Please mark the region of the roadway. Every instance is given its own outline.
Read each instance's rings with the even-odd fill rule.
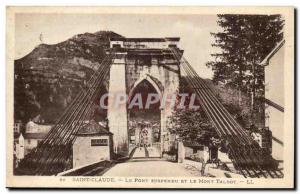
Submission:
[[[188,177],[197,176],[194,175],[182,165],[177,163],[171,162],[161,159],[159,151],[152,147],[153,148],[137,148],[134,153],[132,158],[126,162],[117,164],[102,175],[105,177],[117,176],[128,177]]]

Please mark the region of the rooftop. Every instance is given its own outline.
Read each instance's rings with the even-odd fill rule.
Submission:
[[[263,60],[260,64],[260,65],[264,66],[268,65],[269,61],[277,52],[278,51],[279,51],[281,47],[285,44],[285,40],[283,39],[282,41],[278,43],[275,47]]]
[[[83,125],[79,130],[76,135],[78,136],[82,136],[97,135],[112,135],[112,133],[108,131],[105,127],[101,126],[100,124],[93,120],[92,120],[87,123],[83,124]]]

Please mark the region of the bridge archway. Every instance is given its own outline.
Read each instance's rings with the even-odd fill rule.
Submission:
[[[159,82],[161,86],[162,85],[160,81],[154,81],[154,79],[148,74],[144,76],[143,76],[138,80],[136,81],[129,92],[129,97],[131,97],[135,88],[140,84],[145,81],[149,82],[155,89],[159,96],[162,97],[163,95],[163,91],[162,91],[163,89],[159,87],[158,83],[156,82]]]
[[[111,40],[111,51],[115,57],[112,62],[110,70],[109,87],[109,93],[112,94],[120,93],[125,94],[130,98],[132,97],[135,90],[141,84],[145,83],[153,89],[153,92],[157,93],[161,100],[166,95],[173,96],[178,94],[180,73],[179,61],[175,59],[169,48],[169,44],[175,47],[179,39],[175,38],[153,38],[130,39]],[[129,150],[130,138],[129,129],[130,120],[129,118],[131,113],[128,109],[128,103],[127,106],[121,107],[116,110],[114,109],[108,109],[109,130],[113,133],[114,151],[118,155],[129,156]],[[159,116],[160,134],[160,138],[169,141],[168,130],[170,125],[169,118],[173,113],[172,108],[164,107],[155,114]],[[161,150],[168,148],[169,143],[163,145]],[[113,97],[109,96],[108,101],[109,103],[114,101]],[[114,47],[117,43],[119,47]]]
[[[147,147],[151,147],[151,150],[154,149],[153,151],[160,154],[161,129],[160,122],[161,124],[161,119],[160,100],[155,101],[155,103],[147,104],[147,98],[149,101],[152,96],[148,94],[156,95],[156,99],[160,99],[162,97],[162,93],[160,89],[154,80],[153,81],[148,75],[147,77],[139,80],[135,82],[134,87],[130,90],[129,95],[130,97],[128,109],[128,117],[129,139],[130,141],[129,146],[131,151],[135,147],[144,147],[145,151],[140,157],[150,156],[146,153],[148,152]],[[133,106],[129,105],[135,100],[137,96],[140,96],[141,106],[137,105]]]

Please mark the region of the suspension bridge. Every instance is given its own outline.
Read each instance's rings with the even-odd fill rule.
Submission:
[[[183,52],[176,45],[179,39],[175,38],[169,38],[167,39],[148,39],[138,40],[134,39],[116,40],[111,40],[111,47],[103,61],[94,69],[96,69],[84,88],[78,94],[54,125],[43,141],[24,158],[18,167],[17,172],[22,175],[57,175],[72,168],[72,146],[76,139],[76,135],[86,120],[90,120],[93,114],[94,101],[99,93],[100,86],[105,80],[110,79],[110,87],[117,86],[122,86],[124,91],[126,91],[126,83],[130,82],[130,77],[125,81],[125,74],[128,69],[127,65],[131,58],[135,58],[135,62],[132,67],[144,65],[138,62],[150,56],[157,56],[158,61],[163,59],[164,63],[160,63],[150,58],[150,62],[156,65],[158,70],[154,70],[149,68],[140,72],[136,79],[128,87],[134,87],[142,80],[147,80],[153,84],[156,90],[160,91],[167,90],[177,90],[179,79],[185,79],[189,85],[194,91],[201,103],[202,108],[214,127],[219,137],[226,146],[227,154],[231,160],[235,168],[245,177],[255,177],[276,178],[283,177],[283,173],[278,168],[278,163],[272,158],[271,154],[264,150],[259,145],[250,135],[247,130],[243,128],[225,108],[216,96],[214,92],[210,87],[196,72],[183,55]],[[109,127],[109,131],[113,133],[113,150],[114,152],[113,159],[121,162],[118,163],[126,162],[132,156],[128,150],[128,140],[127,112],[126,108],[123,110],[108,113]],[[162,85],[158,80],[166,76],[166,74],[155,77],[150,73],[155,71],[160,72],[159,68],[163,68],[164,72],[168,71],[169,82],[172,81],[173,85]],[[167,118],[172,113],[162,110],[162,134],[166,133]],[[96,167],[92,166],[86,171],[95,172]],[[120,76],[120,72],[124,74],[124,79],[119,77],[111,77],[114,76]],[[118,121],[123,124],[117,126]],[[166,140],[161,137],[161,141]]]

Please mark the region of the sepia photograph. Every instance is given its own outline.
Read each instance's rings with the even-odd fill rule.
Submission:
[[[6,120],[6,167],[6,186],[13,188],[166,188],[294,188],[294,149],[294,7],[31,7],[11,6],[6,9],[7,34],[6,57]]]

